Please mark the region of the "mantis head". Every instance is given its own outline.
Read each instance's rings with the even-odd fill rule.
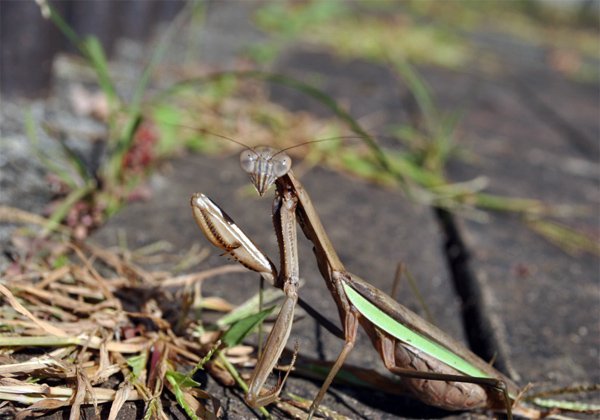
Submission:
[[[263,196],[270,186],[280,177],[286,174],[291,168],[291,159],[287,154],[267,146],[260,146],[253,149],[247,149],[242,152],[240,156],[240,164],[242,169],[247,173],[260,196]]]

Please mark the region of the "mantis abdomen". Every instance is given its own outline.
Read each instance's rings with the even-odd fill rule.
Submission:
[[[503,401],[498,401],[498,405],[489,399],[499,400],[488,394],[484,388],[476,384],[444,381],[427,379],[411,378],[404,376],[401,381],[415,397],[427,404],[449,410],[464,410],[480,408],[501,408],[505,405]],[[461,375],[461,373],[430,356],[424,353],[400,343],[392,337],[379,329],[376,336],[371,338],[373,345],[381,353],[392,350],[389,356],[394,358],[388,367],[384,356],[384,365],[393,372],[396,368],[405,371],[450,375]],[[364,330],[372,331],[372,327]]]

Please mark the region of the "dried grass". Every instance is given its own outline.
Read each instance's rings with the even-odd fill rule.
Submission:
[[[77,243],[46,238],[43,245],[36,243],[35,250],[27,250],[28,260],[17,262],[4,271],[0,283],[0,344],[0,413],[15,413],[20,418],[38,415],[63,407],[70,407],[70,419],[80,419],[81,405],[111,403],[109,419],[117,419],[126,401],[145,401],[146,414],[152,417],[167,418],[160,403],[163,392],[174,393],[173,385],[166,380],[167,372],[194,368],[214,345],[219,334],[214,332],[195,338],[191,333],[197,325],[187,319],[165,319],[161,304],[175,298],[169,289],[192,290],[194,286],[211,277],[244,270],[239,265],[227,265],[191,274],[172,276],[168,273],[147,271],[133,263],[125,256],[89,243]],[[221,414],[217,398],[197,388],[180,388],[183,400],[192,414],[201,418],[216,418]],[[226,312],[234,307],[219,297],[202,301],[203,307]],[[248,362],[251,353],[246,347],[231,352],[233,362]],[[22,247],[32,246],[33,242],[19,237],[13,242]],[[26,212],[20,212],[19,219],[31,220]],[[50,249],[62,249],[60,253],[46,252]],[[184,325],[176,333],[173,325]],[[131,302],[135,302],[137,309],[130,310]],[[140,359],[148,362],[135,364]]]

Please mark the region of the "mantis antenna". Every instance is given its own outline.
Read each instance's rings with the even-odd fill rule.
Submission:
[[[361,137],[353,136],[339,136],[330,138],[320,139],[305,142],[280,150],[267,146],[258,146],[254,148],[247,147],[240,155],[240,165],[243,171],[249,174],[251,181],[255,187],[260,196],[263,196],[268,189],[278,178],[287,174],[291,168],[292,164],[292,160],[285,151],[305,145],[315,143],[340,139],[358,139]]]
[[[345,136],[338,136],[307,141],[279,150],[269,146],[261,146],[251,147],[239,141],[224,135],[216,133],[201,127],[181,124],[178,123],[177,126],[194,130],[220,138],[236,144],[244,148],[240,155],[240,165],[243,171],[247,173],[260,196],[263,196],[269,188],[278,178],[287,174],[292,167],[292,161],[286,151],[309,144],[337,140],[357,140],[364,137],[351,135]]]

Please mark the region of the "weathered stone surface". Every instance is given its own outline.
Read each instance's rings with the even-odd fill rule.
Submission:
[[[477,277],[487,291],[487,309],[497,321],[498,333],[505,346],[515,372],[522,378],[522,383],[548,381],[558,386],[583,381],[598,383],[600,379],[600,368],[598,364],[600,299],[599,258],[590,255],[572,256],[535,233],[514,215],[493,215],[487,224],[463,219],[460,229],[472,253],[471,263]],[[560,114],[564,119],[560,124],[571,124],[574,129],[590,133],[598,130],[597,87],[588,87],[587,95],[580,86],[567,83],[551,73],[545,75],[544,87],[533,90],[535,94],[541,93],[546,106],[561,106],[550,113],[531,105],[533,100],[525,101],[516,84],[506,80],[488,82],[445,73],[435,72],[427,77],[444,106],[456,108],[457,103],[467,105],[466,117],[461,124],[461,143],[474,153],[475,159],[469,163],[455,162],[450,167],[450,176],[457,181],[483,174],[489,178],[491,192],[518,197],[536,198],[551,204],[587,206],[587,216],[567,219],[563,222],[592,237],[597,237],[600,196],[597,157],[594,152],[582,153],[580,143],[569,135],[569,131],[559,130],[553,118]],[[564,105],[573,99],[573,110]],[[472,95],[465,99],[461,90]]]

